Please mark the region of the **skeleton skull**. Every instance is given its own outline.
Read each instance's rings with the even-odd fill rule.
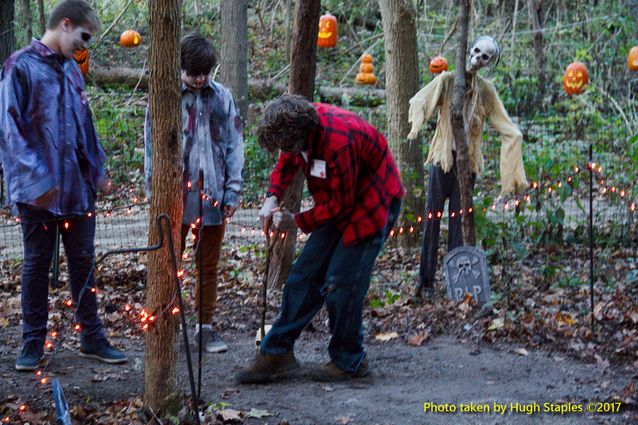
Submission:
[[[473,266],[479,262],[478,258],[474,257],[470,258],[469,256],[460,256],[456,261],[456,266],[458,269],[456,276],[454,276],[453,281],[456,284],[461,276],[468,276],[472,274],[476,280],[480,276],[480,272],[473,270]]]
[[[457,261],[456,264],[459,269],[459,274],[467,275],[471,273],[472,266],[471,262],[468,256],[460,256]]]
[[[473,73],[484,67],[496,62],[500,55],[500,49],[496,41],[491,36],[480,36],[475,41],[470,51],[470,56],[468,64],[468,71]]]

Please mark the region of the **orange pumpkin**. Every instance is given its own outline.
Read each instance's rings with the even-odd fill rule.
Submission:
[[[429,65],[429,67],[430,71],[434,74],[438,74],[444,71],[448,70],[448,62],[446,58],[442,56],[435,56],[431,61]]]
[[[332,48],[336,46],[338,33],[337,30],[337,21],[335,17],[329,13],[328,13],[320,17],[319,24],[319,29],[317,41],[317,46],[321,48]]]
[[[361,56],[361,62],[366,63],[371,63],[373,59],[371,54],[367,53],[366,53]]]
[[[361,56],[361,63],[359,69],[360,72],[356,75],[356,82],[359,84],[365,84],[367,85],[376,83],[376,77],[373,73],[374,67],[372,64],[372,54],[366,53]]]
[[[587,69],[581,62],[572,62],[566,69],[563,79],[564,90],[569,95],[582,93],[582,92],[589,81]]]
[[[133,30],[126,30],[121,34],[120,39],[120,45],[123,47],[137,47],[141,42],[141,36],[137,31]]]
[[[83,75],[86,76],[88,72],[89,68],[89,50],[87,49],[82,49],[84,50],[79,50],[75,53],[74,58],[74,59],[77,63]]]
[[[376,77],[374,74],[370,73],[358,73],[356,77],[356,79],[357,83],[366,85],[375,84],[376,82]]]
[[[638,46],[634,46],[630,51],[628,57],[628,68],[632,71],[638,71]]]
[[[372,73],[374,69],[374,66],[370,63],[361,63],[359,69],[360,72],[363,73]]]

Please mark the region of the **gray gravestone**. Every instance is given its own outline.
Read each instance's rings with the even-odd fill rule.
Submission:
[[[447,288],[448,298],[458,301],[462,300],[466,293],[472,294],[478,303],[482,305],[489,301],[491,293],[488,276],[486,256],[482,251],[475,247],[469,246],[462,246],[454,249],[444,258],[444,271]]]

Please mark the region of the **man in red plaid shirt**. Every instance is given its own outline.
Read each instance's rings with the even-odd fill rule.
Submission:
[[[280,315],[261,343],[258,354],[250,366],[239,371],[236,376],[240,383],[267,382],[293,372],[298,366],[293,350],[294,342],[325,302],[327,307],[332,335],[329,344],[330,362],[310,373],[315,380],[333,381],[365,376],[370,372],[363,346],[362,309],[373,265],[387,235],[396,221],[405,191],[385,138],[375,128],[355,114],[330,105],[309,103],[303,96],[285,95],[268,104],[257,130],[258,142],[270,151],[282,150],[278,162],[271,176],[271,185],[259,217],[266,233],[272,226],[279,231],[294,231],[297,227],[310,236],[289,275],[283,293]],[[300,168],[303,172],[314,201],[314,207],[298,214],[293,214],[279,205],[279,200]]]

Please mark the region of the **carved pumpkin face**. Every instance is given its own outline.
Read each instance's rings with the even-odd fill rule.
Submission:
[[[589,82],[587,69],[586,69],[585,65],[579,62],[574,62],[567,67],[563,78],[564,90],[569,95],[582,93],[585,87]]]
[[[74,59],[77,63],[83,75],[86,76],[88,72],[89,68],[89,53],[88,49],[82,49],[84,50],[79,50],[75,53],[74,58]]]
[[[628,68],[632,71],[638,71],[638,46],[634,46],[630,51],[628,57]]]
[[[429,65],[430,72],[431,71],[434,75],[439,74],[444,71],[448,70],[448,62],[445,57],[441,56],[435,56],[431,61]]]
[[[141,36],[137,31],[133,30],[127,30],[122,33],[120,39],[120,45],[123,47],[137,47],[141,42]]]
[[[321,16],[319,23],[319,29],[317,41],[317,46],[321,48],[331,48],[336,46],[337,40],[337,21],[335,17],[328,13],[325,15]]]
[[[376,82],[376,77],[374,74],[370,73],[358,73],[356,77],[356,79],[357,83],[365,85],[375,84]]]

